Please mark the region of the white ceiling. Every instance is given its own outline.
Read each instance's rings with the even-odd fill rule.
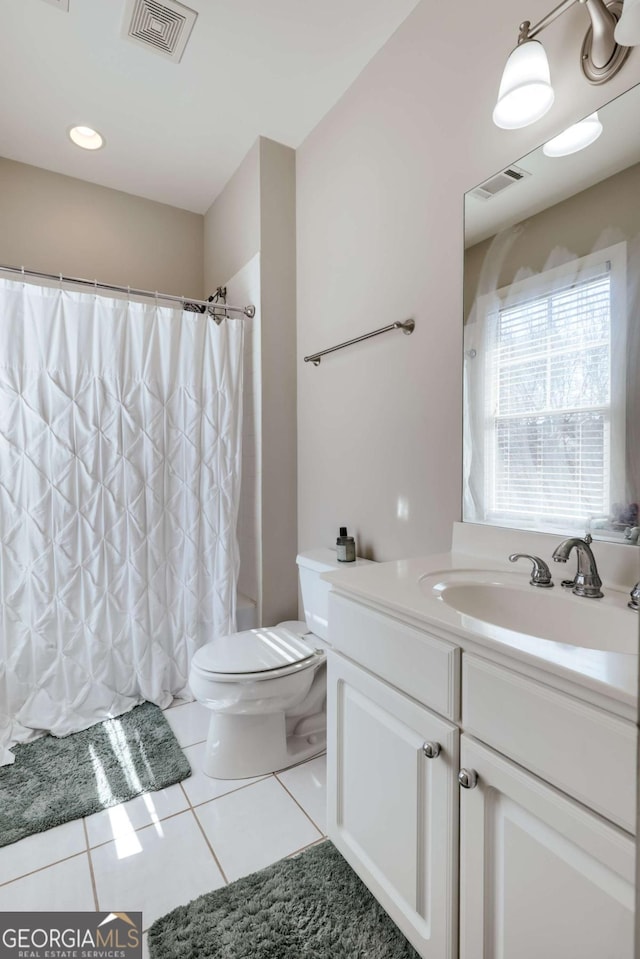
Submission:
[[[198,18],[181,62],[176,63],[121,37],[126,0],[70,0],[68,14],[46,0],[0,0],[0,90],[0,155],[200,213],[205,212],[260,134],[297,148],[420,0],[188,0],[187,5],[198,11]],[[104,135],[107,146],[93,154],[71,145],[66,130],[75,124],[91,125]]]

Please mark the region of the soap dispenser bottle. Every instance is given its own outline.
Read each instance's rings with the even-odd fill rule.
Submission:
[[[354,537],[348,536],[346,527],[340,527],[339,531],[339,535],[336,542],[337,548],[337,559],[341,562],[353,562],[356,560],[355,541]]]

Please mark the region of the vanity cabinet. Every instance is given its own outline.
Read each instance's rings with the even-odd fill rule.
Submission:
[[[331,839],[424,959],[453,959],[457,954],[457,873],[459,729],[336,653],[328,654],[328,829]]]
[[[461,766],[478,779],[475,787],[460,790],[460,959],[570,959],[631,959],[633,952],[634,910],[634,842],[630,836],[493,751],[463,734],[461,738]]]
[[[425,626],[423,630],[350,597],[333,593],[330,600],[330,638],[333,648],[328,657],[328,835],[424,959],[630,959],[633,955],[634,894],[635,757],[637,734],[635,724],[517,670],[482,657],[477,648],[457,647]]]

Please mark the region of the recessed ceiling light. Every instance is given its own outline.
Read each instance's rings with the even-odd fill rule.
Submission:
[[[99,150],[104,144],[104,140],[100,133],[88,126],[80,125],[68,129],[69,136],[73,143],[82,148],[88,150]]]

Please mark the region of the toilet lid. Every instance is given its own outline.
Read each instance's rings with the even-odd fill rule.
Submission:
[[[231,674],[252,673],[272,670],[291,666],[309,659],[315,655],[314,649],[290,629],[284,626],[264,627],[235,633],[218,638],[200,648],[193,657],[193,663],[201,669],[212,673]]]

